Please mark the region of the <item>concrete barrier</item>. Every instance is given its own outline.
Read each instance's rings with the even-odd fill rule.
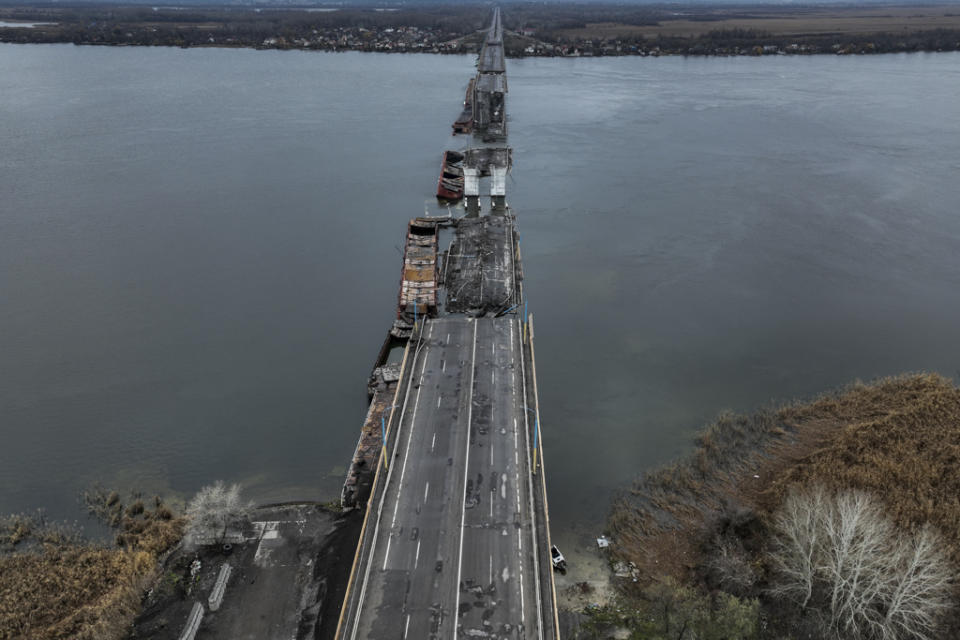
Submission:
[[[357,577],[357,570],[365,544],[372,507],[375,500],[380,480],[381,470],[385,467],[379,459],[367,502],[363,521],[343,600],[334,637],[337,640],[341,640],[345,617],[351,606],[352,589]],[[412,333],[404,351],[399,379],[393,398],[386,435],[387,441],[392,433],[392,426],[395,409],[399,406],[397,402],[404,386],[404,381],[408,359],[414,338]]]
[[[217,611],[222,603],[227,582],[232,572],[232,566],[228,563],[224,563],[221,568],[217,579],[208,599],[208,604],[210,611]]]
[[[204,609],[202,603],[196,602],[193,607],[184,628],[179,637],[179,640],[194,640],[204,614]]]

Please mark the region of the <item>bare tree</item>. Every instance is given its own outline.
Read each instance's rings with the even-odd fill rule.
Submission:
[[[924,640],[936,637],[937,624],[949,607],[952,569],[943,553],[939,537],[931,527],[925,527],[914,533],[900,533],[880,507],[865,491],[848,491],[831,494],[819,485],[791,492],[774,518],[775,539],[770,556],[775,575],[770,592],[798,604],[803,609],[814,609],[823,616],[832,631],[843,638],[879,640]]]
[[[814,584],[818,569],[817,565],[822,546],[821,531],[823,514],[825,510],[825,493],[819,485],[802,496],[791,492],[775,516],[774,527],[777,533],[775,540],[775,550],[772,555],[773,565],[781,579],[774,588],[775,593],[797,601],[803,609],[808,606],[813,595]]]
[[[901,570],[889,576],[887,587],[889,603],[884,620],[884,640],[893,640],[904,637],[929,638],[936,634],[938,621],[951,607],[949,592],[952,587],[952,572],[941,550],[943,546],[940,537],[932,527],[926,525],[915,535],[899,541],[896,554],[900,560]]]
[[[249,521],[249,516],[253,507],[252,503],[243,501],[241,497],[241,485],[235,484],[227,486],[221,481],[217,481],[212,485],[204,486],[188,503],[185,514],[188,520],[186,535],[186,543],[194,545],[199,544],[222,543],[225,539],[229,529],[239,527]]]
[[[709,583],[717,586],[727,592],[737,596],[749,595],[757,581],[758,576],[749,556],[739,539],[729,535],[717,534],[705,548],[702,568]]]

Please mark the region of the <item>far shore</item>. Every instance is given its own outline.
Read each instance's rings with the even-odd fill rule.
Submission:
[[[511,58],[531,57],[692,56],[845,55],[960,50],[960,4],[857,6],[706,5],[676,6],[582,4],[504,5],[506,55]],[[404,53],[471,54],[478,52],[486,8],[481,5],[407,5],[389,10],[347,5],[330,12],[311,8],[263,8],[203,5],[172,8],[106,4],[68,7],[52,5],[0,5],[0,43],[72,43],[78,45],[204,47]]]

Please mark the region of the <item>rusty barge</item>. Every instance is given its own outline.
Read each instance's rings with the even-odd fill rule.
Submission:
[[[437,186],[437,200],[453,202],[461,200],[464,194],[464,171],[462,163],[465,154],[455,151],[446,151],[444,154]]]
[[[369,406],[341,495],[341,503],[344,508],[355,508],[368,498],[373,471],[380,456],[383,426],[390,414],[390,403],[400,377],[401,363],[391,356],[406,345],[417,321],[437,315],[438,285],[438,238],[440,226],[451,223],[449,218],[414,218],[408,223],[395,320],[381,347],[367,384]]]
[[[471,78],[468,83],[465,97],[463,103],[463,109],[460,115],[453,124],[453,134],[468,134],[472,132],[474,115],[473,106],[473,99],[475,79]]]

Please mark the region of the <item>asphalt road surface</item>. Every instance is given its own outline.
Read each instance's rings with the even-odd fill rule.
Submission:
[[[381,499],[373,504],[369,523],[375,533],[362,558],[368,558],[354,585],[356,606],[348,612],[343,637],[355,640],[450,638],[542,638],[541,592],[550,586],[541,583],[534,543],[536,535],[529,470],[531,446],[524,403],[520,326],[515,315],[496,318],[447,317],[428,321],[409,371],[413,378],[401,402],[402,415],[395,437],[389,437],[390,465]]]
[[[503,33],[500,15],[499,8],[495,8],[492,20],[485,39],[484,46],[481,51],[477,70],[481,73],[505,73],[505,64],[503,46]]]

